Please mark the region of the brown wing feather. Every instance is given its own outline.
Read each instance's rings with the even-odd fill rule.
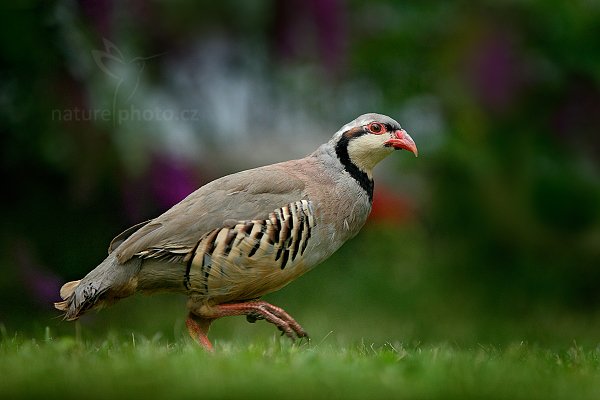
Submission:
[[[118,262],[124,263],[135,255],[148,251],[156,252],[162,250],[179,255],[191,251],[202,236],[211,230],[222,227],[227,220],[242,220],[265,219],[274,209],[306,197],[304,192],[305,183],[287,171],[294,171],[301,167],[296,160],[244,171],[215,180],[200,188],[160,216],[152,220],[133,233],[116,250]]]
[[[118,235],[110,242],[108,250],[109,255],[117,248],[130,236],[145,225],[152,221],[148,220],[137,224],[127,229]]]

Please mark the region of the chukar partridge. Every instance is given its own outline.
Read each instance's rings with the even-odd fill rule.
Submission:
[[[88,310],[97,309],[138,292],[148,293],[167,291],[187,294],[189,314],[186,323],[190,335],[207,350],[213,349],[206,333],[212,321],[223,316],[245,315],[250,322],[262,319],[274,324],[291,339],[308,336],[301,326],[283,310],[259,299],[264,295],[279,289],[325,260],[345,242],[357,234],[370,214],[373,195],[372,171],[375,165],[395,150],[405,149],[417,155],[416,144],[394,119],[378,114],[366,114],[345,125],[326,143],[304,158],[251,169],[220,178],[201,187],[160,216],[127,229],[110,242],[108,258],[80,280],[66,283],[60,290],[61,302],[54,303],[56,308],[65,312],[65,320],[75,320]]]

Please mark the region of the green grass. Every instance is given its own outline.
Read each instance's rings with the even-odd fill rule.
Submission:
[[[575,344],[562,350],[551,350],[525,344],[512,344],[501,348],[482,346],[466,348],[450,345],[407,345],[392,343],[376,346],[365,343],[342,345],[327,342],[292,345],[284,338],[275,337],[249,344],[234,342],[217,342],[216,353],[208,354],[189,341],[181,339],[170,343],[162,339],[112,334],[101,342],[78,340],[70,336],[53,338],[48,330],[43,338],[33,339],[5,334],[0,345],[0,398],[76,398],[80,399],[107,398],[276,398],[280,399],[333,398],[414,398],[467,399],[472,398],[505,399],[594,399],[600,398],[600,349],[587,349]]]

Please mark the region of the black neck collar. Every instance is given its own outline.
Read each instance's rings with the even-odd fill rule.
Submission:
[[[336,154],[341,163],[353,179],[355,179],[362,189],[367,193],[370,202],[373,202],[374,181],[368,176],[366,172],[360,169],[357,165],[352,162],[348,152],[348,147],[349,141],[356,137],[343,134],[335,147]]]

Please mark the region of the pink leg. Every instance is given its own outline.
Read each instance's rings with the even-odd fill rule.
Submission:
[[[213,319],[204,318],[193,314],[190,312],[186,321],[186,325],[189,333],[192,338],[206,350],[210,352],[214,351],[213,347],[210,341],[207,336],[208,331]]]
[[[222,304],[211,307],[209,313],[203,313],[204,318],[214,319],[227,316],[246,315],[251,320],[263,319],[275,325],[286,335],[294,341],[296,337],[301,338],[308,338],[308,334],[304,330],[291,316],[282,309],[272,305],[264,301],[255,301],[251,302],[228,304]]]

